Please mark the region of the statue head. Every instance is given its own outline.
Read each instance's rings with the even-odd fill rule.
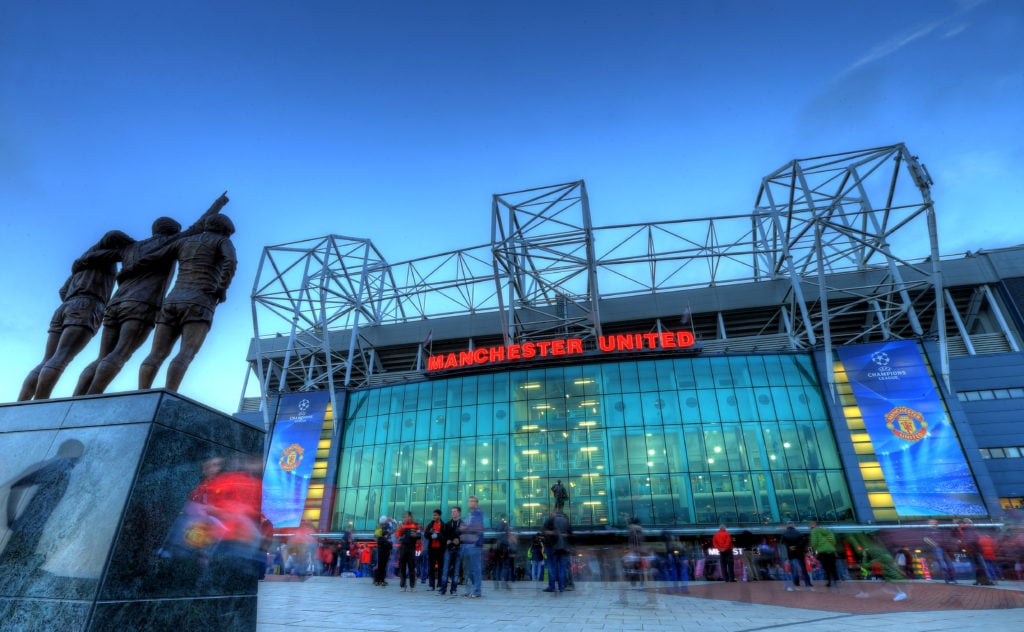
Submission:
[[[172,236],[181,231],[181,226],[179,222],[169,217],[163,216],[155,220],[152,225],[152,231],[153,235]]]
[[[118,230],[111,230],[104,234],[97,245],[99,248],[108,249],[116,249],[124,247],[130,244],[134,241],[131,237],[122,231]]]
[[[205,220],[204,229],[207,231],[222,234],[226,236],[230,236],[235,232],[235,228],[230,218],[222,214],[215,214],[210,216]]]

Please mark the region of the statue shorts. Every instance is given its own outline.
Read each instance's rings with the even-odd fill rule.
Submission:
[[[103,317],[103,326],[108,327],[119,327],[122,323],[132,320],[138,320],[151,325],[156,321],[160,310],[157,306],[140,301],[125,300],[108,304]]]
[[[179,329],[189,322],[204,322],[208,324],[212,323],[214,311],[213,307],[191,303],[165,302],[157,319],[157,323]]]
[[[48,333],[53,334],[60,334],[67,326],[79,326],[88,329],[90,333],[95,334],[99,327],[103,316],[104,302],[95,297],[83,294],[71,298],[62,303],[54,313],[49,326]]]

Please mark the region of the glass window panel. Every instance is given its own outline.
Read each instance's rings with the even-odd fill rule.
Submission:
[[[655,404],[660,410],[662,421],[665,425],[679,424],[683,419],[678,396],[675,390],[667,390],[660,393]]]
[[[770,379],[765,364],[763,356],[748,356],[746,359],[749,373],[750,385],[756,387],[764,387],[770,384]]]
[[[811,422],[801,422],[796,425],[797,431],[799,435],[800,446],[802,453],[803,461],[808,469],[819,469],[824,466],[822,464],[821,452],[819,448],[814,426]]]
[[[737,388],[735,391],[737,406],[738,417],[740,421],[758,421],[760,417],[753,389],[747,388]]]
[[[695,474],[690,476],[690,480],[693,492],[693,502],[695,513],[697,523],[709,524],[713,524],[717,522],[717,514],[714,503],[714,494],[712,490],[711,480],[709,474]]]
[[[777,418],[774,405],[773,395],[771,389],[767,388],[754,388],[753,395],[759,419],[764,420],[774,420]]]
[[[781,386],[785,384],[785,379],[780,361],[780,356],[776,355],[766,355],[761,357],[765,366],[765,371],[768,377],[768,384]]]
[[[623,408],[623,416],[626,426],[642,426],[644,422],[643,411],[640,394],[633,393],[629,394],[622,394],[621,401]]]
[[[660,427],[648,428],[646,439],[647,464],[650,472],[655,473],[665,473],[669,471],[668,464],[668,457],[665,437]]]
[[[639,379],[637,369],[637,364],[634,362],[624,362],[619,365],[620,377],[620,384],[623,393],[635,393],[639,391]]]
[[[475,463],[476,473],[475,480],[491,480],[494,476],[494,468],[493,449],[490,440],[486,440],[478,441],[476,445]]]
[[[708,468],[712,471],[724,471],[728,469],[727,454],[722,430],[720,426],[714,426],[704,425],[704,439],[707,451],[707,458]]]
[[[492,425],[493,431],[495,435],[506,435],[510,432],[511,424],[511,417],[509,413],[509,409],[507,403],[499,403],[494,405],[493,410]]]
[[[747,469],[745,457],[745,448],[743,440],[741,424],[723,424],[722,433],[724,452],[724,456],[727,463],[727,468],[731,470],[742,470]]]
[[[789,388],[790,401],[793,408],[794,416],[795,420],[807,420],[812,418],[810,408],[808,404],[809,400],[803,388],[795,388]]]
[[[644,392],[653,392],[658,390],[658,379],[655,361],[639,361],[635,365],[639,382],[639,391]]]
[[[767,455],[764,449],[763,440],[761,429],[759,425],[748,424],[743,426],[742,430],[743,436],[743,445],[744,467],[740,469],[759,470],[767,469],[769,467]]]
[[[366,410],[368,395],[367,391],[354,391],[348,395],[348,418],[353,419],[365,416],[367,412]]]
[[[713,488],[715,510],[717,515],[717,521],[730,523],[734,524],[737,520],[737,515],[732,483],[732,478],[730,474],[721,473],[719,474],[711,474],[712,490]]]
[[[772,387],[771,391],[775,409],[776,418],[780,421],[795,420],[793,408],[790,402],[789,395],[789,389],[782,387]]]
[[[392,414],[385,417],[382,416],[386,425],[386,437],[385,441],[388,443],[397,443],[401,441],[401,434],[403,426],[403,416],[396,414]]]
[[[674,368],[676,385],[680,389],[693,389],[697,386],[693,368],[693,360],[689,358],[680,358],[672,360]]]
[[[601,367],[603,392],[610,394],[623,392],[619,370],[619,364],[603,364]]]
[[[773,480],[780,521],[796,521],[800,520],[797,503],[795,499],[789,473],[784,471],[777,471],[772,473]]]
[[[633,516],[638,519],[643,524],[651,524],[653,521],[653,510],[650,477],[645,475],[636,475],[629,477],[630,488],[633,511]]]
[[[755,473],[751,477],[756,514],[758,522],[765,523],[775,523],[779,522],[779,517],[776,512],[772,512],[773,494],[773,489],[771,484],[771,480],[765,473]]]
[[[448,397],[447,393],[448,387],[448,383],[453,380],[441,380],[433,383],[431,407],[435,409],[447,407]]]
[[[701,390],[714,389],[716,386],[712,373],[710,359],[705,357],[701,357],[692,359],[692,367],[696,389]]]
[[[705,423],[716,423],[721,420],[716,390],[711,388],[707,388],[697,391],[697,397],[699,404],[701,420]]]
[[[470,403],[492,403],[495,401],[494,396],[494,388],[493,386],[494,378],[493,374],[483,374],[476,377],[477,381],[477,391],[475,400]]]
[[[836,512],[835,520],[840,521],[853,521],[853,516],[852,503],[850,498],[845,479],[842,472],[836,471],[826,473],[831,491],[832,504]]]
[[[670,472],[681,472],[686,470],[686,456],[683,444],[683,436],[681,427],[674,425],[665,427],[665,443],[667,467]]]
[[[432,406],[432,397],[433,385],[429,382],[424,382],[417,385],[416,396],[416,406],[417,410],[429,410]]]
[[[809,419],[828,419],[827,409],[822,395],[816,386],[815,387],[807,386],[803,390],[806,400],[806,404],[808,408]]]
[[[462,394],[463,380],[457,378],[446,380],[447,386],[447,396],[446,405],[449,407],[457,407],[461,405],[462,399]]]
[[[733,494],[737,513],[736,521],[743,523],[754,523],[759,521],[757,514],[757,505],[755,500],[754,487],[749,473],[734,473],[732,477]]]
[[[783,451],[783,445],[782,436],[777,424],[766,423],[762,423],[762,431],[764,439],[764,444],[767,455],[769,467],[774,470],[786,469],[786,460]]]
[[[445,427],[445,437],[458,437],[462,434],[461,411],[461,407],[454,406],[444,409]]]
[[[456,439],[451,439],[445,442],[445,454],[443,459],[445,476],[443,480],[449,482],[454,482],[460,480],[459,476],[461,458],[460,442]]]
[[[728,358],[734,387],[747,387],[751,386],[751,379],[750,370],[748,366],[748,356],[737,356]]]
[[[627,431],[626,442],[628,465],[628,471],[632,474],[640,474],[645,475],[649,472],[647,445],[645,433],[638,429],[631,429]]]
[[[433,409],[428,413],[428,428],[430,439],[439,439],[445,437],[445,431],[446,413],[445,409]]]
[[[466,482],[474,481],[477,477],[476,444],[476,438],[465,438],[461,441],[458,465],[459,469],[459,475],[457,479],[450,479]]]
[[[713,377],[715,387],[732,387],[734,384],[729,358],[725,357],[712,357],[710,360],[711,370]]]
[[[658,392],[643,393],[640,397],[642,409],[642,420],[647,425],[661,425],[663,422],[662,411],[665,406],[665,401]]]
[[[693,390],[685,390],[679,392],[679,399],[681,408],[683,422],[699,423],[701,421],[699,400],[697,391]]]
[[[650,484],[652,503],[653,517],[655,524],[671,524],[675,522],[675,516],[674,505],[671,482],[669,476],[665,475],[652,475],[650,478]]]
[[[786,466],[791,469],[802,469],[808,467],[804,457],[799,435],[795,424],[786,423],[784,424],[779,424],[781,435],[783,452],[785,456]]]
[[[704,435],[701,426],[693,425],[691,426],[684,426],[683,430],[685,440],[684,444],[688,466],[690,471],[708,471],[707,459],[704,442]],[[614,440],[612,445],[615,445]]]
[[[512,397],[510,391],[510,379],[511,375],[506,373],[493,374],[493,401],[497,403],[502,402],[510,401]]]
[[[690,491],[689,476],[679,474],[671,476],[672,489],[674,508],[677,523],[688,523],[692,521],[694,516],[693,509],[692,495]]]
[[[727,422],[735,422],[740,420],[738,405],[735,389],[731,388],[721,388],[717,390],[717,397],[719,413],[719,420]]]
[[[490,435],[494,433],[494,429],[493,425],[494,419],[494,404],[483,404],[473,407],[473,424],[476,430],[477,436]]]
[[[416,433],[416,421],[413,413],[408,412],[401,415],[400,440],[403,442],[413,441]]]
[[[674,369],[674,364],[672,360],[659,360],[655,362],[655,367],[658,390],[666,392],[673,392],[678,389],[677,380]]]

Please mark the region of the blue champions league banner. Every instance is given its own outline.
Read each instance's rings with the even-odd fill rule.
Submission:
[[[328,391],[319,391],[286,395],[281,398],[279,413],[275,424],[263,480],[262,512],[275,527],[295,527],[300,525],[316,454],[330,398]]]
[[[956,433],[916,341],[894,341],[838,348],[838,355],[845,369],[898,515],[906,516],[985,515],[986,511]]]

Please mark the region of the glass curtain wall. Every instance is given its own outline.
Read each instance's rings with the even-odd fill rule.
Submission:
[[[381,515],[399,516],[409,509],[419,521],[429,517],[433,509],[467,504],[468,497],[476,494],[492,529],[507,521],[514,527],[538,528],[553,504],[552,486],[560,480],[570,493],[566,512],[576,527],[622,526],[635,517],[648,526],[756,524],[817,518],[830,521],[852,519],[850,498],[811,356],[794,354],[659,359],[536,369],[452,378],[352,392],[346,413],[332,529],[371,529]]]

